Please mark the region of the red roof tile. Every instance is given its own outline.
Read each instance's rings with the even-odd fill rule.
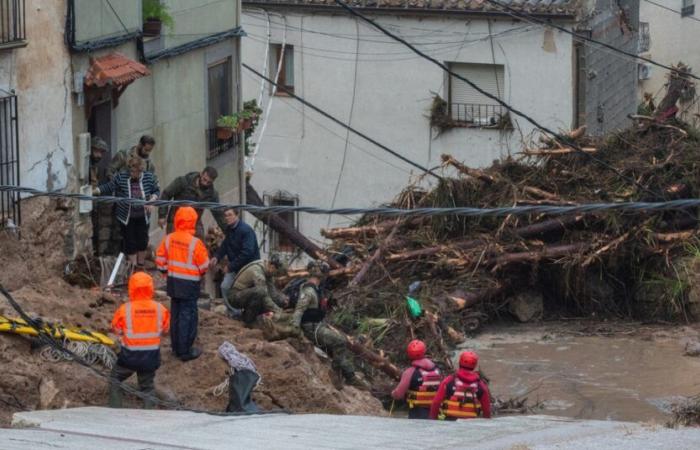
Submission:
[[[108,85],[117,86],[122,86],[127,85],[137,79],[150,75],[150,71],[144,65],[125,56],[119,53],[112,53],[102,57],[93,59],[84,81],[86,86],[103,87]]]

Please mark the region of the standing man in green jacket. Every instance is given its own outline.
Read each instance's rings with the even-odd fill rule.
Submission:
[[[200,172],[192,172],[182,176],[178,177],[170,183],[162,193],[160,199],[165,200],[184,200],[202,202],[219,202],[219,195],[214,186],[214,182],[218,176],[217,170],[212,167],[206,167]],[[159,218],[158,223],[161,228],[165,228],[167,222],[167,233],[171,232],[173,225],[173,218],[176,208],[164,206],[159,209]],[[196,230],[196,236],[203,240],[204,237],[204,231],[201,219],[204,209],[202,208],[195,208],[198,215]],[[227,226],[223,216],[223,211],[217,210],[210,210],[218,226],[224,231]]]
[[[110,163],[109,172],[110,178],[122,171],[128,169],[128,161],[133,156],[137,156],[145,161],[145,172],[150,172],[155,174],[155,167],[150,156],[156,144],[155,139],[149,135],[142,135],[138,144],[132,147],[129,151],[125,150],[121,150],[114,155]]]

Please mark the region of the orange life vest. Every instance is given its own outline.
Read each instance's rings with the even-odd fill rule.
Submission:
[[[445,399],[442,403],[439,417],[443,419],[456,419],[475,418],[481,416],[481,405],[479,399],[479,380],[467,383],[455,376],[453,380],[448,384]]]
[[[420,407],[429,409],[436,394],[442,379],[441,371],[436,366],[430,370],[426,370],[416,366],[412,376],[406,400],[410,409]]]
[[[194,236],[195,225],[197,220],[197,215],[194,209],[190,207],[183,207],[178,209],[175,215],[175,232],[168,234],[159,247],[157,251],[156,263],[160,271],[167,271],[169,278],[198,283],[209,266],[208,252],[204,244]]]

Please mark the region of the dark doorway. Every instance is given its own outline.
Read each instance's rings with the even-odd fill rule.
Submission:
[[[88,121],[88,131],[91,136],[97,136],[101,138],[107,143],[109,150],[104,156],[102,160],[97,166],[101,168],[108,168],[113,154],[116,153],[116,149],[112,149],[112,108],[111,101],[106,101],[93,106],[90,117]]]

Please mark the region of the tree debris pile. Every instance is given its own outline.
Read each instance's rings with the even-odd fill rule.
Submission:
[[[323,235],[332,241],[329,252],[351,257],[347,267],[329,272],[337,304],[332,320],[348,333],[362,335],[370,346],[384,349],[393,360],[401,360],[405,343],[413,337],[425,338],[432,346],[433,354],[446,355],[450,344],[461,342],[465,333],[474,332],[484,321],[506,315],[527,321],[553,315],[622,317],[649,320],[691,320],[700,298],[690,292],[700,244],[696,235],[697,211],[689,209],[671,212],[594,212],[577,215],[544,215],[492,217],[441,216],[410,218],[363,217],[354,227],[321,230]],[[570,132],[568,138],[583,151],[544,137],[515,157],[503,158],[485,170],[474,169],[443,154],[444,177],[431,190],[407,187],[390,206],[406,208],[463,206],[485,208],[521,205],[545,205],[560,206],[599,203],[669,200],[700,197],[700,142],[697,131],[676,120],[660,121],[640,115],[632,128],[598,140],[585,137],[583,128]],[[421,279],[421,289],[413,295],[422,305],[423,315],[412,320],[405,303],[409,284]]]

